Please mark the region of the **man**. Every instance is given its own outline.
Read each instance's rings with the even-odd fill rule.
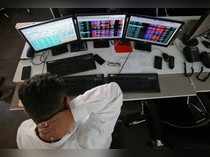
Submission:
[[[19,96],[23,104],[26,111],[31,119],[24,121],[20,126],[17,133],[17,142],[18,148],[23,149],[70,149],[74,148],[77,149],[84,148],[91,149],[97,148],[101,149],[105,148],[109,148],[112,140],[112,133],[120,112],[122,104],[122,91],[116,83],[111,83],[96,87],[75,98],[69,97],[65,92],[64,87],[65,85],[62,79],[48,74],[35,76],[24,83],[19,90]]]

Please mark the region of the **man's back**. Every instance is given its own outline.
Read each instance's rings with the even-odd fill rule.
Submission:
[[[48,143],[43,141],[37,136],[35,130],[37,125],[31,119],[23,122],[18,130],[17,136],[17,140],[18,148],[23,149],[53,149],[57,148],[66,149],[94,148],[109,148],[112,140],[111,136],[116,122],[119,115],[122,104],[122,93],[119,87],[116,83],[110,83],[92,89],[77,97],[70,103],[70,107],[76,124],[74,128],[60,140],[56,142],[52,143]]]

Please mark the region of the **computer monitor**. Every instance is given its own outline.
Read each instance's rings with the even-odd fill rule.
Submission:
[[[123,34],[126,16],[127,15],[92,15],[90,16],[77,16],[77,20],[79,29],[79,35],[81,40],[88,40],[107,39],[117,39],[122,38]]]
[[[183,43],[187,46],[194,46],[198,45],[199,41],[195,38],[202,35],[203,34],[208,33],[206,32],[210,31],[210,17],[209,10],[206,14],[202,15],[198,21],[194,22],[194,21],[189,21],[190,24],[187,25],[187,23],[182,37],[181,39]],[[191,24],[193,22],[195,23]]]
[[[19,30],[24,37],[36,53],[50,48],[55,47],[59,45],[65,44],[78,39],[76,32],[75,25],[72,18],[70,17],[66,17],[68,18],[64,18],[52,20],[42,23],[34,25],[28,27],[20,28]]]
[[[155,44],[163,46],[168,46],[172,40],[175,35],[181,27],[183,24],[183,22],[171,20],[160,18],[151,17],[139,16],[130,16],[127,27],[125,37],[127,39],[148,43]]]
[[[191,34],[190,39],[191,39],[195,38],[201,35],[210,31],[210,13],[206,14],[202,16],[201,17],[198,21],[193,28],[190,33]]]

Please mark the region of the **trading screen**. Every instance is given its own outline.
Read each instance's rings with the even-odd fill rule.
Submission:
[[[34,49],[36,51],[38,51],[52,47],[62,44],[67,43],[71,41],[77,40],[77,37],[74,25],[72,18],[65,18],[67,19],[62,19],[57,21],[53,21],[48,23],[44,23],[39,25],[31,26],[33,27],[24,28],[20,30],[28,41],[29,41],[31,45]]]
[[[79,28],[80,35],[81,39],[96,39],[121,38],[123,34],[124,25],[125,21],[125,15],[103,15],[98,16],[79,16],[77,17]]]
[[[172,38],[180,27],[181,27],[182,24],[177,22],[160,20],[161,19],[154,19],[150,18],[140,17],[131,16],[130,19],[127,30],[126,34],[126,38],[131,39],[158,44],[164,45],[168,45]]]

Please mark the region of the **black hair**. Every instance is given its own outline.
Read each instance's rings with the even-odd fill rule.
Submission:
[[[21,100],[26,112],[27,112],[29,116],[33,119],[35,123],[38,123],[47,120],[54,115],[60,111],[63,110],[65,105],[63,104],[62,99],[65,96],[64,81],[62,78],[57,77],[57,75],[45,74],[41,75],[37,75],[28,80],[23,83],[19,89],[18,93],[20,100]]]

